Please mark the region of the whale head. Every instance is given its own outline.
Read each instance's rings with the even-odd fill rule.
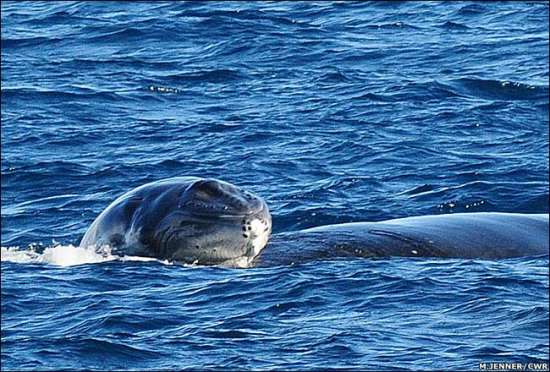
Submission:
[[[175,187],[167,189],[164,196],[159,196],[159,205],[163,206],[167,211],[155,228],[155,234],[150,235],[157,250],[159,256],[176,261],[200,264],[221,264],[231,266],[246,267],[265,246],[271,233],[272,222],[268,207],[263,199],[230,183],[210,178],[186,178],[186,182],[174,183]]]

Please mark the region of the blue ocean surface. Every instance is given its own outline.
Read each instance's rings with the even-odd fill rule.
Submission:
[[[549,213],[549,22],[548,2],[1,2],[1,370],[223,369],[304,370],[350,369],[365,370],[476,370],[486,362],[549,363],[549,256],[487,261],[482,260],[415,258],[318,260],[287,266],[241,269],[180,265],[161,261],[105,257],[76,247],[90,223],[114,198],[132,188],[162,178],[190,175],[223,179],[264,197],[272,212],[274,234],[328,224],[432,214],[487,211]]]

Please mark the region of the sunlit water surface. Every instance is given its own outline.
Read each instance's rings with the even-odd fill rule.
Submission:
[[[525,363],[548,361],[548,256],[495,261],[426,259],[322,260],[292,266],[248,269],[185,266],[133,257],[119,259],[76,248],[89,223],[119,194],[152,180],[184,175],[221,178],[263,196],[272,210],[275,233],[332,223],[380,220],[414,215],[486,211],[548,213],[548,2],[412,2],[136,3],[2,2],[2,66],[1,355],[2,369],[301,369],[478,369],[480,362],[509,361]]]

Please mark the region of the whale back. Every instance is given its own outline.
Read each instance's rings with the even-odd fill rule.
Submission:
[[[410,217],[378,222],[361,222],[322,226],[295,232],[284,233],[276,237],[257,259],[257,265],[287,264],[318,259],[352,256],[357,257],[388,257],[392,256],[411,257],[437,257],[479,259],[498,259],[527,256],[547,255],[549,251],[549,216],[544,214],[480,213],[461,213],[455,214]]]

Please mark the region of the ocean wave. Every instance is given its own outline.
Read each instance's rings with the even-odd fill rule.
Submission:
[[[61,68],[72,70],[87,69],[104,69],[111,70],[113,66],[117,66],[121,68],[136,69],[148,69],[158,71],[166,70],[171,71],[179,66],[179,63],[165,60],[148,58],[132,57],[115,58],[111,56],[110,58],[78,58],[63,58],[51,60],[50,63]]]
[[[466,78],[462,78],[450,81],[450,86],[456,89],[460,93],[474,97],[496,100],[548,100],[549,96],[549,88],[546,86],[533,85],[519,82]]]
[[[418,259],[414,258],[321,260],[298,265],[240,270],[220,267],[186,266],[99,253],[76,246],[90,224],[117,196],[133,188],[158,179],[187,175],[222,178],[264,197],[272,213],[275,235],[326,224],[380,220],[418,215],[487,211],[548,214],[548,3],[368,2],[134,2],[2,2],[2,143],[1,162],[2,368],[10,370],[81,369],[312,370],[339,368],[350,370],[416,369],[477,370],[480,360],[505,361],[514,355],[519,361],[548,360],[548,256],[500,260]],[[289,242],[287,249],[302,249],[301,242]]]
[[[388,88],[385,95],[374,95],[370,92],[367,97],[377,97],[378,100],[392,101],[394,102],[403,100],[404,98],[421,100],[453,97],[478,98],[494,101],[505,101],[526,100],[537,101],[548,100],[549,94],[548,87],[533,85],[517,82],[490,80],[467,78],[454,79],[456,80],[443,81],[415,82],[407,83],[403,86],[396,86]]]
[[[41,36],[37,36],[35,37],[28,37],[16,38],[14,37],[10,38],[6,38],[2,37],[1,42],[1,48],[6,49],[15,48],[19,48],[37,46],[41,46],[59,43],[65,40],[62,38],[51,37]]]
[[[467,16],[472,15],[484,14],[487,10],[486,7],[481,4],[477,3],[471,3],[460,7],[457,12],[458,14]]]
[[[449,30],[465,31],[470,29],[470,27],[464,24],[457,22],[449,21],[447,21],[440,25],[440,27],[444,29]]]
[[[65,90],[55,90],[39,88],[2,88],[1,93],[2,99],[8,101],[14,100],[29,101],[38,101],[54,103],[58,103],[76,101],[92,101],[117,102],[128,100],[128,98],[123,96],[116,92],[110,91],[92,91],[88,90],[87,92],[69,92]]]
[[[165,78],[176,83],[198,83],[196,82],[205,83],[219,83],[230,82],[247,78],[244,74],[238,70],[226,69],[216,69],[212,70],[206,70],[184,73],[177,74],[165,76]]]

